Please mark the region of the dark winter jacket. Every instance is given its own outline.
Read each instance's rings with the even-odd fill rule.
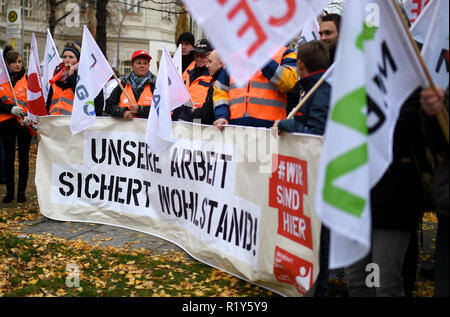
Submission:
[[[119,106],[120,98],[122,94],[122,88],[118,85],[112,92],[109,98],[106,100],[105,113],[110,115],[114,117],[119,117],[123,118],[125,111],[129,110],[128,108]],[[135,100],[139,100],[140,97],[146,86],[149,85],[153,94],[156,82],[156,77],[152,74],[145,84],[137,91],[133,90]],[[146,106],[139,106],[138,112],[136,117],[141,118],[148,118],[150,110],[150,107]],[[120,82],[125,89],[126,84],[131,82],[129,78],[130,75],[128,75]]]
[[[279,122],[278,127],[282,130],[288,132],[306,133],[310,134],[323,135],[325,128],[328,112],[330,100],[331,87],[327,82],[323,82],[301,108],[294,117],[294,119],[286,119]],[[306,95],[320,79],[325,71],[319,71],[321,72],[316,72],[302,78],[299,82],[300,93],[298,95]],[[295,102],[291,99],[292,104],[297,103],[298,105],[299,99]]]
[[[449,146],[445,139],[436,117],[429,117],[422,111],[422,120],[427,144],[429,144],[434,154],[442,158],[442,160],[437,168],[432,185],[433,191],[433,196],[437,211],[442,216],[449,216]],[[449,108],[449,88],[447,88],[445,96],[445,105],[448,112]]]
[[[413,232],[417,229],[422,214],[421,205],[422,207],[423,190],[418,169],[417,164],[422,165],[425,159],[425,151],[423,134],[420,128],[420,114],[421,110],[420,99],[420,90],[416,90],[404,104],[401,109],[394,133],[393,146],[393,161],[381,179],[371,191],[371,210],[373,225],[374,228],[401,230]]]

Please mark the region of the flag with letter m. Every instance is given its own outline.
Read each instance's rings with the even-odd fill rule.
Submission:
[[[396,10],[393,1],[378,0],[346,1],[337,50],[329,118],[326,126],[324,146],[321,158],[317,183],[316,209],[324,224],[330,228],[330,268],[339,268],[347,266],[363,258],[371,250],[371,224],[370,191],[381,178],[392,161],[393,151],[393,135],[401,106],[412,92],[421,86],[426,86],[426,80],[411,42]]]

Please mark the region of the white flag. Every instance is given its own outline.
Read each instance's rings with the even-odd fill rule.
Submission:
[[[297,48],[299,44],[306,43],[312,41],[321,39],[319,34],[320,28],[317,19],[313,18],[308,24],[306,24],[303,30],[297,43],[296,48]]]
[[[175,65],[166,48],[164,47],[156,83],[146,131],[146,141],[151,152],[157,153],[170,146],[176,141],[172,139],[172,128],[171,111],[182,105],[190,100],[190,96],[177,70]]]
[[[50,88],[49,80],[53,77],[54,69],[61,63],[60,59],[59,54],[56,47],[49,29],[47,29],[46,48],[45,47],[44,61],[42,79],[43,87],[43,91],[45,102],[47,99]]]
[[[41,74],[40,73],[38,50],[37,43],[34,32],[32,34],[31,47],[29,61],[28,65],[27,92],[27,104],[28,115],[35,123],[37,120],[37,116],[47,115],[47,112],[43,95]]]
[[[96,119],[94,100],[108,80],[113,76],[113,70],[100,49],[86,26],[84,26],[83,38],[78,71],[78,78],[77,85],[75,89],[75,97],[73,105],[71,121],[71,130],[72,134],[76,134],[94,124]]]
[[[404,8],[407,15],[409,19],[411,24],[415,23],[415,22],[421,15],[428,4],[430,4],[431,0],[404,0]]]
[[[5,83],[10,82],[10,79],[8,69],[5,62],[3,55],[3,51],[0,57],[0,85],[2,85]]]
[[[238,86],[243,86],[251,76],[267,64],[273,55],[284,45],[294,38],[305,25],[310,22],[311,17],[316,17],[331,0],[284,0],[280,1],[266,0],[252,1],[230,0],[183,0],[187,8],[201,26],[222,58],[230,74],[236,81]]]
[[[180,75],[181,78],[182,74],[182,45],[180,44],[177,49],[173,57],[173,61],[176,67],[176,68]]]
[[[423,44],[422,51],[422,55],[427,66],[434,83],[438,86],[445,88],[449,85],[449,62],[448,58],[449,50],[449,0],[432,0],[426,7],[423,12],[411,28],[411,32],[415,40]]]
[[[380,9],[380,27],[366,23],[367,13],[364,9],[375,0],[346,1],[337,51],[329,118],[326,128],[324,146],[321,158],[317,182],[316,210],[326,226],[330,228],[330,269],[338,268],[347,266],[361,259],[371,250],[371,225],[370,190],[383,175],[392,160],[393,134],[401,106],[409,95],[420,86],[426,86],[426,80],[416,55],[391,1],[380,0],[374,1]],[[372,102],[369,109],[368,104],[369,97]]]

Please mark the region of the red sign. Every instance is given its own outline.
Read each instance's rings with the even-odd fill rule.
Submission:
[[[269,206],[278,209],[278,234],[307,247],[312,249],[312,244],[311,225],[310,218],[304,215],[304,195],[308,195],[307,161],[301,160],[297,158],[279,155],[275,155],[272,161],[278,164],[269,181]]]
[[[313,281],[313,264],[298,257],[276,246],[274,262],[274,274],[277,280],[284,283],[295,285],[300,294],[303,294],[312,287]]]

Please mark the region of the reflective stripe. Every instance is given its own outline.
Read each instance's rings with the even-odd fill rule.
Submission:
[[[23,106],[26,107],[27,107],[27,103],[24,101],[18,99],[17,102],[18,104]]]
[[[3,102],[11,98],[7,97],[9,96],[4,96],[0,98],[1,101]]]
[[[73,105],[73,100],[65,97],[61,97],[61,101],[71,105]]]
[[[245,97],[238,97],[240,98],[235,98],[230,100],[230,106],[232,106],[236,104],[245,103]]]
[[[217,89],[224,91],[229,92],[230,88],[229,86],[225,85],[218,81],[216,81],[214,85]]]
[[[62,108],[55,107],[49,114],[50,115],[54,114],[55,113],[59,113],[63,115],[69,115],[73,114],[71,112],[66,110]]]
[[[274,82],[278,83],[280,81],[285,69],[285,67],[283,66],[279,66],[276,71],[272,78],[271,79],[272,82]]]
[[[257,82],[251,82],[251,87],[253,88],[262,89],[266,89],[271,90],[278,91],[278,89],[273,83],[267,82],[269,83]]]
[[[251,97],[249,99],[249,103],[251,104],[255,104],[259,105],[276,107],[281,108],[286,108],[286,103],[283,102],[278,100],[265,99],[261,98]]]
[[[215,102],[213,106],[215,110],[216,107],[224,105],[227,106],[229,105],[229,101],[227,100],[219,100]]]
[[[201,85],[209,88],[210,87],[212,86],[211,83],[204,81],[200,80],[199,83],[199,85]]]
[[[51,106],[55,105],[56,104],[60,101],[60,98],[55,98],[57,99],[53,99],[51,102]]]

